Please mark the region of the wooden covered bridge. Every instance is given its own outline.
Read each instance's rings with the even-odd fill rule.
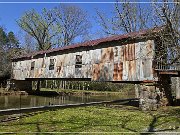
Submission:
[[[140,105],[146,104],[157,103],[160,101],[157,97],[161,98],[162,93],[169,99],[170,95],[170,78],[174,76],[179,77],[180,75],[180,66],[177,64],[165,66],[160,61],[156,61],[157,56],[156,55],[157,41],[156,43],[157,37],[152,33],[156,33],[161,29],[157,29],[153,30],[145,30],[137,32],[130,33],[123,35],[118,35],[110,37],[89,41],[60,48],[53,49],[45,51],[41,51],[12,59],[12,78],[15,82],[16,87],[20,89],[31,89],[32,85],[31,84],[32,80],[52,79],[75,80],[98,81],[104,81],[120,83],[128,83],[141,84],[136,87],[136,95],[140,100]],[[177,87],[176,94],[176,98],[180,98],[180,90],[178,85]]]

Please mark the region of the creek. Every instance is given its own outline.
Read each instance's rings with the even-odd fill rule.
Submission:
[[[49,97],[43,96],[25,95],[3,95],[5,96],[0,96],[0,110],[16,108],[34,107],[39,106],[57,105],[64,104],[82,103],[92,102],[101,101],[109,101],[111,100],[124,99],[128,97],[123,95],[122,96],[110,95],[83,95],[79,96],[75,95],[67,96],[63,96]]]

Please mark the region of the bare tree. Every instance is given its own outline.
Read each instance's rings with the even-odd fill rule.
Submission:
[[[160,3],[159,4],[157,0],[153,0],[151,4],[144,6],[141,4],[137,2],[138,3],[131,3],[136,1],[121,0],[119,4],[118,0],[114,7],[114,11],[111,18],[107,18],[104,14],[98,11],[97,12],[97,13],[99,17],[99,21],[105,33],[111,35],[123,33],[127,33],[137,31],[144,29],[156,27],[162,27],[162,30],[155,35],[158,37],[158,44],[162,44],[157,46],[157,60],[164,59],[166,59],[166,63],[172,64],[176,62],[180,59],[180,32],[179,34],[180,29],[179,24],[180,26],[180,5],[178,1],[176,0],[174,2],[171,0],[164,0]],[[147,8],[150,7],[149,9]]]
[[[24,49],[26,53],[30,53],[34,51],[35,51],[36,47],[36,43],[37,44],[33,38],[32,36],[27,33],[25,33],[24,36]]]
[[[164,29],[159,33],[158,32],[158,36],[160,40],[159,45],[156,52],[158,57],[157,59],[165,59],[167,64],[172,64],[180,60],[180,3],[176,2],[176,1],[173,3],[168,3],[173,1],[164,0],[163,3],[156,3],[156,1],[152,4],[154,12],[153,16],[154,16],[153,20],[154,22],[154,26],[164,25]]]
[[[162,27],[162,30],[158,32],[155,36],[158,37],[158,42],[159,42],[157,47],[157,61],[163,59],[165,59],[167,64],[172,64],[180,60],[180,32],[179,34],[180,29],[180,5],[178,1],[176,0],[174,2],[171,0],[164,0],[160,3],[159,4],[157,0],[153,0],[151,6],[150,4],[145,6],[144,6],[139,3],[131,3],[136,1],[121,0],[119,4],[117,0],[117,2],[114,7],[114,11],[111,18],[106,18],[108,17],[98,11],[97,12],[97,13],[99,17],[99,21],[105,33],[111,35],[122,33],[127,33],[137,31],[144,29],[156,27]],[[149,9],[147,8],[150,7]]]
[[[60,27],[57,26],[55,22],[56,22],[56,18],[53,18],[53,14],[52,10],[49,10],[43,9],[42,13],[40,14],[33,10],[26,12],[25,13],[17,22],[20,27],[26,32],[33,37],[37,41],[38,45],[38,50],[46,50],[51,48],[52,46],[57,44],[56,40],[53,39],[58,35],[58,34],[60,31]]]
[[[114,12],[112,13],[112,17],[108,19],[102,12],[98,11],[97,10],[97,14],[99,17],[99,22],[103,29],[106,34],[111,35],[122,33],[127,33],[137,31],[150,27],[151,24],[149,23],[150,17],[150,13],[146,11],[149,10],[144,8],[138,3],[131,3],[132,1],[131,2],[127,0],[121,0],[120,3],[117,1],[114,6]]]
[[[69,6],[63,5],[58,7],[57,6],[54,10],[57,17],[55,17],[57,22],[61,28],[62,29],[60,38],[61,42],[60,46],[66,46],[73,42],[75,38],[86,35],[88,32],[88,30],[90,27],[91,26],[87,16],[86,12],[84,11],[80,8],[76,6]]]

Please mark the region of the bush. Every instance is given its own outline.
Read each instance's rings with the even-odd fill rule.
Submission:
[[[134,90],[134,85],[132,84],[117,83],[107,82],[101,82],[85,81],[70,81],[54,80],[49,80],[45,81],[46,80],[42,81],[41,82],[41,87],[44,88],[48,88],[55,89],[53,88],[66,89],[70,89],[83,90],[87,90],[104,91],[119,91],[128,90],[126,91]]]

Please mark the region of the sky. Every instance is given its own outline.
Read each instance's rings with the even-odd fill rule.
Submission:
[[[4,3],[0,3],[0,25],[2,25],[7,29],[5,30],[10,31],[17,32],[19,29],[18,24],[17,26],[16,20],[17,20],[22,16],[24,12],[29,10],[34,9],[39,12],[41,12],[43,8],[51,9],[52,8],[60,4],[58,3]],[[113,9],[113,4],[103,4],[93,3],[95,4],[89,3],[68,3],[68,5],[72,4],[76,5],[80,7],[88,12],[88,14],[92,19],[90,19],[94,25],[97,25],[96,22],[92,21],[95,19],[93,19],[95,15],[96,14],[95,9],[96,8],[101,10],[105,12]],[[72,0],[67,0],[63,2],[70,2],[74,0]],[[20,0],[17,2],[22,2],[24,0]],[[31,0],[31,2],[35,2],[35,0]],[[79,2],[81,0],[76,0],[76,2]],[[9,1],[14,2],[16,1],[10,0]],[[49,1],[52,2],[57,2],[55,1]],[[4,1],[2,0],[0,0],[0,2]],[[24,2],[29,2],[27,0]],[[44,1],[39,1],[42,2]],[[6,1],[4,0],[6,2],[8,1]]]
[[[80,0],[56,0],[0,0],[0,26],[2,26],[5,28],[6,32],[13,31],[16,35],[20,30],[20,29],[16,22],[23,14],[24,12],[29,10],[34,9],[39,12],[41,12],[43,8],[51,9],[52,8],[58,5],[64,3],[62,2],[67,2],[66,4],[72,5],[73,4],[78,6],[87,11],[87,13],[89,16],[91,21],[92,27],[91,32],[94,33],[99,30],[100,30],[100,27],[96,19],[95,18],[96,14],[96,10],[94,9],[97,9],[101,11],[107,13],[105,14],[110,15],[113,10],[113,6],[114,4],[109,2],[115,2],[115,0],[90,0],[86,1]],[[88,1],[93,3],[87,3]],[[142,2],[144,1],[139,1]]]

